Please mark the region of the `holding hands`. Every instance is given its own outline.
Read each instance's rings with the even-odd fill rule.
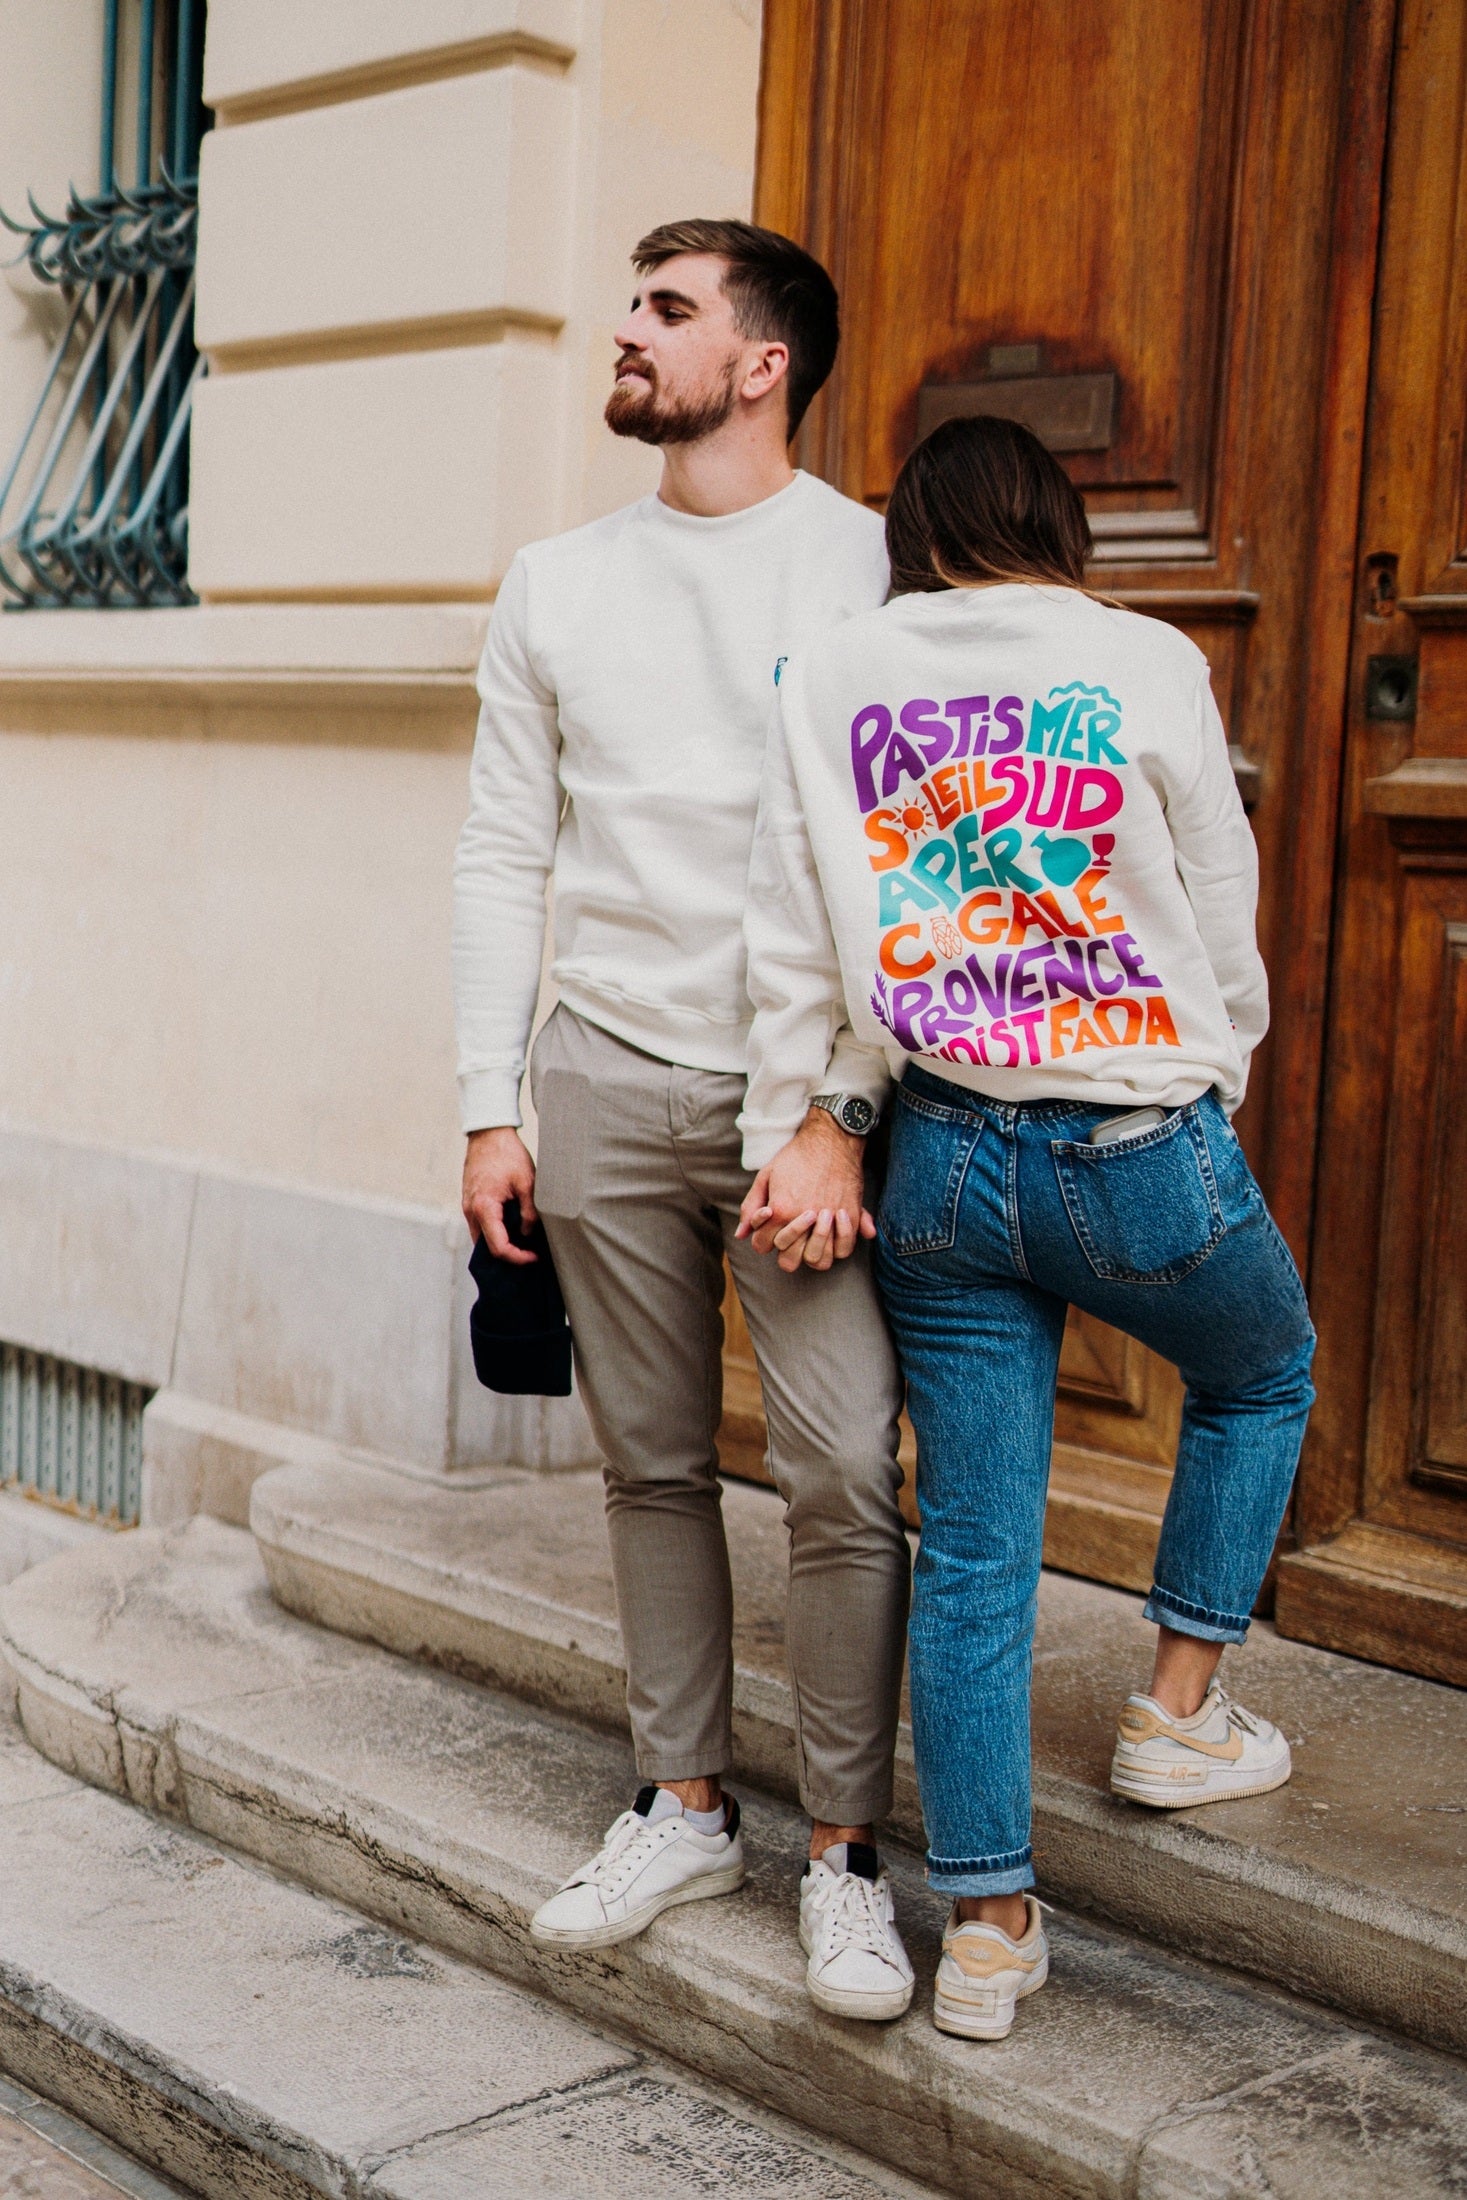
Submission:
[[[826,1111],[811,1107],[799,1131],[757,1175],[742,1205],[736,1237],[751,1238],[756,1252],[776,1252],[780,1268],[791,1274],[803,1265],[822,1272],[853,1252],[859,1238],[874,1238],[876,1223],[863,1204],[864,1139],[845,1132]]]

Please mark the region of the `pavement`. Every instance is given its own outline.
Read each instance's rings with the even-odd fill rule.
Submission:
[[[0,2200],[119,2200],[190,2200],[181,2187],[154,2174],[50,2102],[0,2076]]]

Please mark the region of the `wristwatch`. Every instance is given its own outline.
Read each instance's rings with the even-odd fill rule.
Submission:
[[[808,1106],[826,1111],[844,1131],[856,1137],[865,1137],[873,1130],[878,1120],[878,1111],[870,1101],[860,1095],[837,1093],[812,1095]]]

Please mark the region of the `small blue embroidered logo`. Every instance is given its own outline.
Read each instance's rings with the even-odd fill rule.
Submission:
[[[788,660],[787,655],[778,658],[774,672],[774,683],[777,687],[780,683],[783,668]]]

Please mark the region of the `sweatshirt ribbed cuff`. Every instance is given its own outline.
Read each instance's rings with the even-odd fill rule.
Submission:
[[[487,1070],[462,1075],[458,1078],[461,1126],[465,1135],[481,1129],[506,1125],[518,1127],[523,1120],[519,1102],[520,1075],[509,1071]]]
[[[848,1031],[836,1038],[825,1078],[816,1090],[856,1095],[867,1099],[880,1115],[885,1113],[891,1101],[893,1081],[885,1056],[881,1051],[863,1044]]]
[[[840,1093],[867,1098],[880,1117],[891,1102],[893,1083],[884,1055],[846,1034],[836,1040],[825,1075],[809,1087],[809,1093]],[[804,1123],[808,1110],[808,1096],[788,1114],[751,1116],[746,1107],[739,1120],[744,1167],[756,1171],[772,1160]],[[784,1080],[763,1082],[765,1100],[787,1097],[792,1087]]]

